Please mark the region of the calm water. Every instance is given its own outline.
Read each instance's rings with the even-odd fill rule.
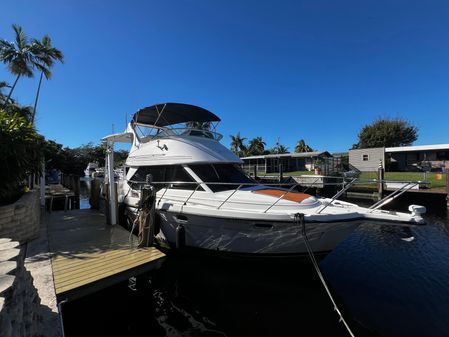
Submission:
[[[67,336],[302,336],[347,336],[308,261],[283,264],[242,262],[194,257],[169,256],[161,270],[138,278],[135,290],[130,289],[126,282],[84,299],[64,305],[63,313]],[[363,225],[321,262],[320,266],[349,322],[357,336],[449,336],[449,217],[445,214],[427,216],[430,225],[407,231],[398,227]]]

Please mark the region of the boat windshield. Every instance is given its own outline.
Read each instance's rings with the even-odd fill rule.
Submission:
[[[168,186],[170,189],[199,190],[204,190],[200,187],[197,187],[197,185],[191,176],[185,170],[181,165],[160,165],[156,166],[143,166],[138,168],[138,169],[128,182],[134,189],[138,189],[145,181],[148,174],[152,174],[152,179],[157,190]]]
[[[146,125],[139,124],[135,124],[134,129],[138,138],[141,142],[145,142],[156,139],[161,138],[166,138],[176,136],[192,136],[213,139],[217,141],[221,140],[223,136],[216,132],[209,130],[198,129],[187,127],[175,127],[165,128]]]
[[[247,176],[238,164],[226,163],[224,164],[191,164],[189,166],[202,181],[207,183],[207,186],[214,192],[237,189],[240,184],[252,184],[246,186],[252,186],[257,185],[257,182]],[[221,183],[227,183],[225,184],[213,184],[214,182]]]

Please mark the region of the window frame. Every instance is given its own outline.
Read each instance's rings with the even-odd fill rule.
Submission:
[[[135,177],[137,175],[143,170],[147,170],[146,174],[153,174],[148,171],[155,170],[160,170],[162,178],[162,181],[158,176],[158,179],[154,179],[154,173],[153,175],[153,179],[156,183],[154,185],[157,191],[168,187],[168,189],[175,189],[192,191],[196,189],[198,191],[204,191],[204,189],[196,184],[197,182],[195,177],[191,175],[189,171],[183,165],[179,164],[180,165],[153,165],[139,166],[130,178],[128,182],[132,189],[138,189],[139,185],[139,181],[143,183],[144,179],[140,180],[136,180]],[[191,181],[186,181],[185,182],[190,184],[170,184],[167,182],[173,181],[185,181],[174,179],[167,180],[167,174],[171,174],[175,176],[181,172]],[[171,172],[168,170],[174,170]],[[174,171],[177,169],[179,171]]]

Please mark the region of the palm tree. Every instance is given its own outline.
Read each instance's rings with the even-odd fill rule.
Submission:
[[[249,141],[249,143],[248,154],[253,155],[260,155],[264,153],[266,144],[263,140],[262,137],[256,137]]]
[[[277,149],[277,153],[279,154],[283,154],[288,153],[288,147],[285,146],[281,144],[278,144]]]
[[[23,106],[12,100],[6,106],[5,104],[4,110],[12,115],[17,114],[22,117],[26,119],[27,123],[31,121],[32,111],[32,107],[30,106]]]
[[[44,75],[47,80],[51,79],[52,74],[50,69],[54,64],[55,61],[64,62],[64,56],[62,52],[52,46],[50,37],[46,34],[41,41],[34,39],[31,45],[31,50],[33,54],[35,59],[33,64],[37,69],[41,71],[38,87],[33,110],[32,118],[32,122],[34,125],[34,120],[41,87],[42,80]]]
[[[247,151],[247,147],[244,144],[244,140],[245,142],[246,138],[240,136],[240,132],[238,132],[235,136],[231,135],[230,134],[231,140],[231,151],[233,152],[240,157],[246,155]]]
[[[15,43],[4,40],[0,40],[0,61],[7,65],[9,70],[16,78],[4,103],[5,106],[9,101],[18,81],[21,76],[32,77],[33,75],[33,67],[34,57],[26,36],[21,27],[14,24],[12,26],[16,36],[15,39]]]
[[[6,98],[5,99],[5,94],[3,93],[3,89],[6,88],[10,88],[10,87],[7,82],[3,81],[0,81],[0,101],[3,102],[4,102]]]
[[[295,147],[295,151],[296,153],[313,152],[313,149],[309,146],[307,145],[303,139],[302,139],[298,141]]]
[[[288,153],[288,147],[285,146],[281,144],[277,143],[275,147],[271,148],[268,150],[269,154],[281,154]]]

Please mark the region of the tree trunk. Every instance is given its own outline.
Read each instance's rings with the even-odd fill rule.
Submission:
[[[12,86],[7,98],[6,99],[4,103],[4,106],[6,106],[10,99],[17,83],[21,75],[19,74],[16,79],[13,85],[14,86]]]
[[[39,97],[41,85],[43,77],[43,72],[41,72],[36,96],[34,106],[31,120],[32,124],[33,125],[34,125],[34,121],[36,113],[37,105]]]

